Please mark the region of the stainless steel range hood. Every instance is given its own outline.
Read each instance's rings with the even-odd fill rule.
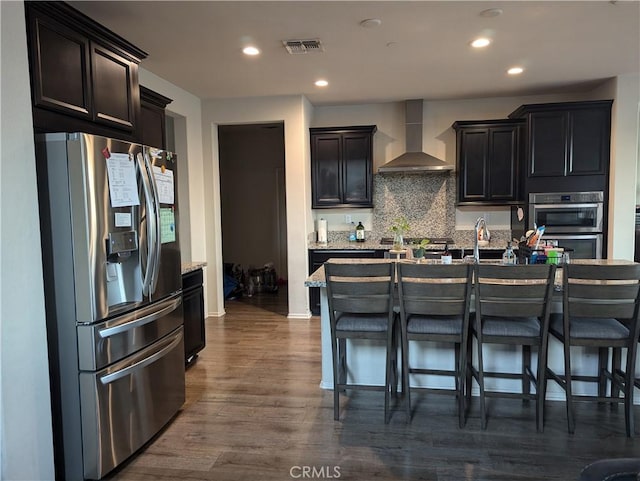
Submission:
[[[423,99],[417,99],[415,100],[407,100],[405,104],[406,106],[405,122],[406,130],[406,152],[400,156],[379,167],[378,173],[419,173],[440,172],[453,170],[453,166],[437,158],[422,151],[423,115]]]

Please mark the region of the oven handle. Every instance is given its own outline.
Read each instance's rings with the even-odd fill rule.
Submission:
[[[598,210],[602,210],[603,203],[599,202],[595,202],[593,203],[576,203],[554,204],[532,204],[534,209],[546,209],[550,208],[554,209],[559,208],[575,207],[582,208],[589,208],[594,207]]]

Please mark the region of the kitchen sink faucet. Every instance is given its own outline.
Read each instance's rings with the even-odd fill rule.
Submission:
[[[480,216],[477,220],[475,224],[474,252],[474,263],[479,263],[480,258],[479,255],[479,242],[480,230],[486,231],[486,225],[484,217]]]

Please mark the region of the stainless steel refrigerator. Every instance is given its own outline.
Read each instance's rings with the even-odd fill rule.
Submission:
[[[173,418],[185,401],[185,386],[181,273],[178,225],[176,156],[166,151],[82,133],[36,134],[36,147],[51,384],[56,478],[71,481],[81,479],[100,479],[139,449]]]

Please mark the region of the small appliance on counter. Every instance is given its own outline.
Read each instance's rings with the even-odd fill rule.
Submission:
[[[320,243],[327,243],[327,222],[326,220],[321,218],[317,222],[317,242]]]

